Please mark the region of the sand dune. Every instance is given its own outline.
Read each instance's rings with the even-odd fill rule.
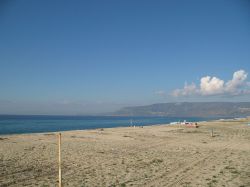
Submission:
[[[200,123],[198,129],[164,125],[132,128],[113,128],[101,130],[72,131],[62,132],[62,166],[63,186],[158,186],[199,186],[203,187],[208,186],[224,186],[229,187],[250,186],[250,126],[246,126],[247,119],[236,121],[217,121]],[[0,137],[0,186],[57,186],[57,138],[56,133],[45,133],[43,134],[34,134],[3,136]],[[209,136],[211,129],[214,129],[214,137]]]

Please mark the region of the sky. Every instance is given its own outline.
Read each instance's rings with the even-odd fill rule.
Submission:
[[[12,0],[1,0],[0,5],[0,114],[46,114],[73,115],[96,114],[111,112],[126,106],[145,105],[166,102],[232,101],[250,101],[250,2],[246,0],[174,0],[170,1],[124,0],[59,1],[55,0],[22,1]]]

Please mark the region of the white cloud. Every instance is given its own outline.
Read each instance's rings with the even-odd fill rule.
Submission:
[[[232,93],[236,93],[239,92],[241,87],[245,85],[247,85],[247,83],[245,81],[247,77],[248,74],[243,70],[240,70],[236,72],[233,75],[233,79],[227,82],[226,84],[225,91]]]
[[[225,83],[225,81],[220,79],[216,77],[206,76],[201,78],[199,87],[197,87],[194,83],[190,84],[185,83],[184,88],[174,90],[171,94],[176,97],[181,96],[202,95],[200,96],[223,95],[235,95],[250,94],[250,90],[249,87],[250,83],[246,81],[248,75],[244,70],[240,70],[235,72],[234,72],[232,80],[230,80]]]
[[[216,77],[213,77],[207,76],[202,78],[201,77],[200,84],[200,91],[201,95],[209,95],[220,94],[224,92],[224,81]]]
[[[190,95],[197,94],[197,90],[198,91],[195,84],[193,83],[189,85],[186,83],[185,84],[183,89],[178,89],[174,90],[172,94],[177,97],[178,96],[186,96]]]

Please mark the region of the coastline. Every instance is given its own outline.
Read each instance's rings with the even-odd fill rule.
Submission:
[[[182,186],[231,186],[250,185],[250,148],[249,144],[250,136],[250,127],[246,125],[250,118],[231,121],[219,121],[199,122],[199,128],[192,128],[180,127],[177,125],[159,125],[145,126],[144,128],[136,127],[120,127],[99,129],[66,131],[62,132],[62,173],[64,186]],[[0,174],[0,185],[11,186],[55,186],[57,182],[57,132],[39,133],[9,135],[0,136],[0,155],[1,161]],[[209,136],[212,128],[214,132],[214,137]]]
[[[35,123],[42,123],[42,126],[34,124],[30,124],[30,119],[33,120],[33,115],[29,116],[21,116],[15,115],[15,118],[9,118],[12,120],[17,120],[10,123],[17,124],[15,132],[13,132],[13,128],[8,130],[6,129],[10,128],[5,124],[8,124],[8,121],[0,123],[0,132],[2,128],[2,131],[0,137],[3,136],[32,134],[47,133],[54,133],[70,131],[85,130],[93,130],[102,128],[106,129],[107,128],[116,128],[129,127],[131,119],[135,119],[137,122],[134,124],[137,126],[144,126],[167,125],[171,125],[171,120],[183,121],[187,119],[191,122],[196,122],[198,123],[210,121],[219,120],[219,118],[211,118],[189,117],[160,117],[151,117],[135,116],[131,118],[126,116],[127,119],[123,119],[125,117],[121,116],[121,117],[124,121],[128,120],[125,125],[122,123],[114,124],[117,122],[113,121],[110,125],[102,126],[103,121],[98,122],[100,125],[92,124],[94,126],[90,127],[91,123],[86,126],[84,124],[85,117],[89,118],[98,118],[98,120],[102,119],[111,118],[111,120],[115,120],[110,116],[50,116],[47,123],[47,116],[43,116],[35,115],[35,120],[39,120]],[[71,117],[75,120],[75,117],[77,117],[77,120],[82,119],[82,125],[78,125],[78,127],[71,128],[70,126],[72,118]],[[147,119],[157,119],[167,119],[160,122],[162,123],[150,121],[148,122],[143,122],[143,120]],[[60,123],[56,126],[54,125],[55,121],[49,121],[52,120],[62,120],[62,128]],[[43,124],[47,125],[47,130],[41,129],[43,130],[38,130],[37,128],[43,127]],[[19,124],[19,120],[21,120],[23,124]],[[48,127],[52,123],[52,128]],[[25,128],[29,128],[23,131],[23,127]],[[64,119],[68,119],[65,121],[68,123],[65,123]],[[23,121],[24,118],[28,121]],[[226,119],[233,120],[233,119],[226,118]],[[115,116],[115,119],[119,117]],[[7,116],[12,116],[11,114]],[[8,132],[3,132],[6,131]]]

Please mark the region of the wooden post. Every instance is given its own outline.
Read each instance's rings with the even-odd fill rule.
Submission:
[[[214,137],[213,128],[211,130],[211,137]]]
[[[59,176],[58,181],[59,179],[59,187],[62,187],[62,182],[61,167],[61,133],[59,133],[58,136],[58,162]]]

